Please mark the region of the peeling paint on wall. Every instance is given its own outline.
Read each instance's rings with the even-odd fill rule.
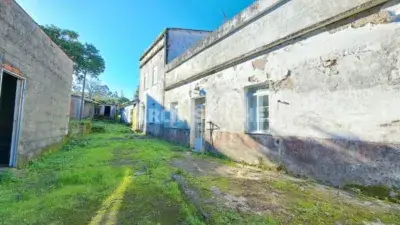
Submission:
[[[278,39],[290,28],[296,32],[300,16],[309,26],[312,21],[318,23],[315,14],[288,9],[306,1],[289,1],[285,5],[268,14],[244,28],[203,51],[166,74],[165,102],[178,102],[180,117],[191,126],[192,104],[193,98],[199,97],[194,88],[206,90],[206,120],[219,128],[207,139],[211,148],[235,159],[257,164],[265,158],[275,162],[282,156],[282,163],[295,173],[305,175],[334,184],[341,184],[347,179],[353,180],[359,183],[382,184],[400,183],[399,179],[395,175],[399,167],[400,131],[396,121],[400,118],[400,79],[398,71],[400,67],[398,57],[400,53],[400,23],[384,22],[385,13],[379,13],[382,9],[382,5],[366,12],[321,28],[256,54],[247,54],[255,49],[252,44],[256,42],[262,46],[274,31]],[[269,130],[264,133],[245,133],[247,123],[250,118],[247,91],[251,87],[267,87],[268,80],[272,91],[263,90],[263,94],[268,92],[268,112]],[[313,0],[306,3],[320,9],[322,18],[329,9],[338,14],[348,10],[356,10],[359,4],[365,5],[379,3],[383,1],[347,1],[343,0],[333,6],[325,1]],[[371,179],[378,174],[377,167],[371,166],[367,162],[375,163],[381,171],[391,170],[379,177]],[[235,26],[239,18],[234,18],[228,25]],[[331,32],[337,27],[344,27],[338,32]],[[286,26],[274,27],[278,22]],[[232,29],[227,25],[223,26],[227,29]],[[396,0],[395,5],[400,3]]]
[[[267,59],[265,58],[261,58],[259,59],[253,60],[252,63],[253,69],[258,69],[263,71],[265,68],[266,62],[267,64]]]

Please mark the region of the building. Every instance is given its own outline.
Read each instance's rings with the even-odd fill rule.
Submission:
[[[72,94],[71,96],[70,111],[70,118],[75,119],[79,119],[80,117],[81,100],[81,96],[79,95]],[[91,119],[94,117],[95,111],[96,102],[90,99],[86,98],[84,98],[84,102],[83,119]]]
[[[161,135],[161,131],[164,121],[164,92],[165,66],[184,52],[191,46],[203,38],[211,32],[207,31],[195,30],[172,28],[168,28],[162,32],[156,40],[140,58],[140,84],[138,114],[138,129],[157,136]]]
[[[172,60],[166,54],[165,40],[162,35],[142,57],[140,75],[141,84],[140,93],[142,108],[139,119],[143,124],[146,133],[188,146],[198,151],[218,152],[235,160],[255,164],[280,165],[290,172],[337,186],[352,183],[367,185],[383,184],[400,188],[400,68],[398,57],[400,52],[400,2],[383,0],[340,0],[336,1],[312,0],[281,1],[269,0],[259,0]],[[157,72],[158,85],[149,87],[147,79],[153,68]]]
[[[95,115],[102,116],[103,116],[110,119],[116,119],[118,107],[116,105],[110,104],[99,104],[95,109]]]
[[[131,124],[132,126],[135,122],[136,124],[135,118],[136,112],[135,107],[137,104],[137,102],[135,101],[130,101],[130,102],[123,105],[120,108],[121,119],[123,123],[127,124]],[[134,128],[134,126],[131,127]]]
[[[0,165],[16,167],[41,154],[43,150],[62,141],[68,133],[69,110],[73,67],[73,63],[61,49],[55,44],[50,39],[19,5],[14,0],[0,1],[0,119]]]

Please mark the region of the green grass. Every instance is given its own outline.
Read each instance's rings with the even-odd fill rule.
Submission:
[[[0,177],[0,224],[88,224],[101,218],[99,224],[112,224],[112,220],[121,224],[179,224],[202,224],[193,207],[183,197],[176,183],[172,182],[169,175],[176,169],[169,167],[168,160],[176,156],[176,152],[170,151],[173,146],[162,141],[158,141],[153,139],[131,138],[126,126],[101,122],[101,126],[106,126],[106,133],[96,133],[72,140],[68,143],[58,152],[50,154],[32,162],[21,170],[2,173]],[[128,177],[132,179],[124,190],[120,191],[123,181]]]
[[[96,121],[92,127],[100,127],[98,131],[80,138],[72,139],[57,152],[52,153],[30,163],[25,168],[18,170],[9,170],[0,173],[0,225],[41,224],[88,224],[92,225],[101,224],[251,224],[334,224],[338,221],[342,224],[361,224],[365,221],[374,221],[378,218],[388,224],[399,224],[400,215],[390,212],[377,212],[372,214],[361,206],[355,206],[338,201],[323,193],[313,192],[287,180],[274,180],[260,182],[230,179],[213,175],[199,176],[188,174],[185,170],[172,167],[170,163],[173,159],[184,159],[182,153],[187,149],[155,139],[131,133],[129,127],[115,123]],[[171,179],[171,174],[181,174],[205,201],[214,198],[210,187],[218,187],[222,192],[231,193],[237,196],[242,196],[248,187],[255,191],[249,194],[272,191],[280,194],[279,203],[289,214],[278,214],[274,212],[268,215],[260,215],[250,212],[243,213],[224,207],[224,203],[205,203],[201,209],[211,215],[205,219],[196,205],[196,208],[183,193],[178,184]],[[205,158],[221,165],[230,166],[236,164],[228,160],[193,154],[193,158]],[[268,201],[267,197],[263,200]]]
[[[367,207],[347,202],[342,200],[336,196],[333,196],[325,192],[316,190],[312,188],[312,183],[308,182],[300,183],[296,183],[286,180],[276,180],[267,183],[270,185],[276,190],[284,194],[283,203],[289,209],[293,216],[293,219],[289,222],[292,224],[334,224],[338,222],[342,224],[363,224],[368,221],[376,222],[378,220],[386,224],[400,224],[400,215],[398,212],[382,211],[371,212]]]

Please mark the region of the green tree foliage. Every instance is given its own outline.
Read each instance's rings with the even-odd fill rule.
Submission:
[[[105,62],[101,55],[99,51],[94,45],[86,43],[84,46],[85,46],[85,50],[83,56],[83,60],[81,64],[78,69],[78,74],[87,74],[94,78],[98,77],[101,73],[103,73],[105,69]],[[79,76],[78,79],[80,79]]]
[[[98,49],[92,44],[85,43],[85,45],[79,41],[79,34],[74,31],[66,29],[62,29],[54,25],[46,25],[40,27],[51,39],[55,43],[74,61],[74,73],[78,80],[82,80],[85,74],[95,78],[105,71],[105,62],[100,53]]]

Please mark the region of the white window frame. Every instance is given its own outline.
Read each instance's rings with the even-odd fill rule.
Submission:
[[[261,134],[269,134],[270,132],[270,92],[268,86],[268,84],[261,84],[263,85],[259,85],[248,87],[247,86],[245,92],[245,96],[246,102],[245,100],[246,114],[246,122],[245,120],[246,133]],[[253,89],[257,89],[253,95],[253,96],[257,96],[256,101],[256,116],[255,120],[257,128],[256,130],[250,130],[250,121],[249,121],[251,116],[249,98],[249,92]],[[261,96],[268,96],[268,106],[264,106],[268,111],[268,118],[260,118],[260,114],[259,108],[261,107],[260,104]],[[268,129],[266,130],[261,130],[260,127],[260,119],[266,119],[268,122]]]
[[[155,85],[158,83],[158,68],[156,67],[153,68],[152,77],[152,84]]]

